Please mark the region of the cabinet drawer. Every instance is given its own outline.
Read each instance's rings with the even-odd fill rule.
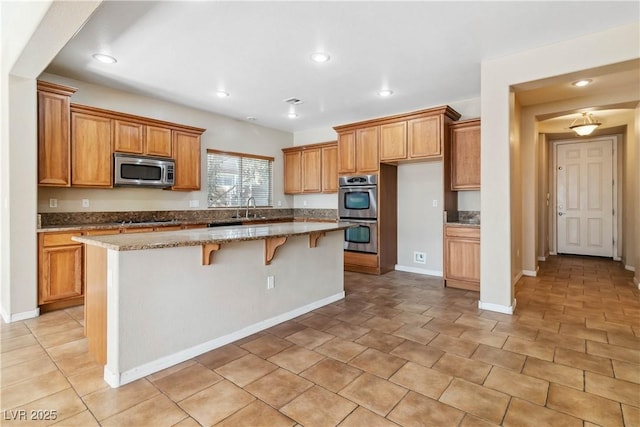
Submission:
[[[445,237],[458,237],[478,239],[480,238],[480,227],[463,227],[449,226],[445,226]]]
[[[79,232],[73,232],[71,233],[48,233],[44,234],[43,239],[43,243],[44,247],[58,246],[71,245],[79,245],[81,244],[70,239],[74,236],[79,236],[83,233]]]
[[[370,254],[344,251],[344,263],[350,265],[358,265],[360,266],[378,268],[378,256],[375,254]]]

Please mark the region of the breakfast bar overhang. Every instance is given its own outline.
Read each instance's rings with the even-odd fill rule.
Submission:
[[[73,237],[76,241],[84,243],[86,264],[85,329],[90,351],[104,367],[104,380],[113,387],[117,387],[336,301],[344,298],[343,267],[343,235],[335,232],[352,226],[348,223],[292,222],[148,233]]]

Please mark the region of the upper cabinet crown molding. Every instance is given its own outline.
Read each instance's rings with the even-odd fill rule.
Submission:
[[[459,119],[462,115],[447,105],[433,108],[420,110],[396,115],[362,121],[333,127],[334,130],[339,133],[359,128],[381,125],[397,122],[405,120],[410,120],[426,116],[439,115],[443,115],[454,121]]]
[[[204,133],[206,129],[180,124],[134,115],[85,105],[72,103],[71,106],[71,111],[86,113],[90,115],[107,117],[112,119],[138,123],[147,125],[170,128],[174,130],[179,130],[187,132],[200,134]]]
[[[62,85],[48,82],[44,81],[37,81],[37,90],[56,94],[66,96],[72,96],[77,90],[77,88]]]

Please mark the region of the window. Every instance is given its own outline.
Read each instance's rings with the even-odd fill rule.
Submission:
[[[234,207],[246,205],[248,197],[254,197],[256,206],[263,207],[272,206],[272,170],[274,158],[247,154],[217,151],[208,149],[207,157],[208,207]]]

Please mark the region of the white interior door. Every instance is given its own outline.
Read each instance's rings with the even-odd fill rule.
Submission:
[[[595,140],[582,142],[562,144],[557,145],[556,183],[557,209],[557,253],[613,257],[613,147],[612,140]]]

